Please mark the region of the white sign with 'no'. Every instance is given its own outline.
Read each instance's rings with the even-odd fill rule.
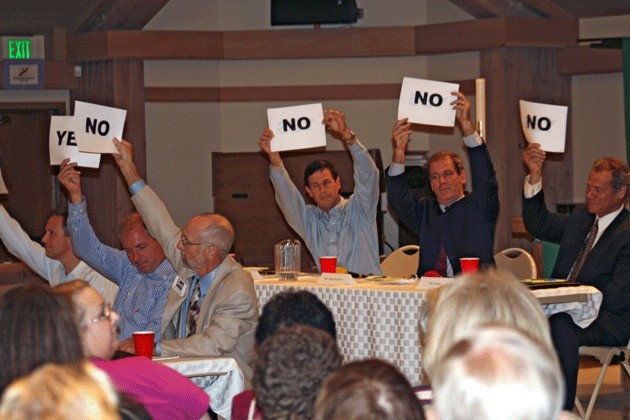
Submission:
[[[115,137],[121,140],[126,116],[126,110],[78,101],[76,101],[73,123],[73,128],[77,141],[80,152],[97,153],[119,153],[111,140]]]

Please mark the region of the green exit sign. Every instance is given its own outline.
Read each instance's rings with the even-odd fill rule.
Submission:
[[[40,35],[28,36],[15,34],[17,35],[6,35],[1,37],[2,47],[2,60],[18,60],[41,59],[45,59],[45,49],[44,36]]]
[[[31,59],[31,39],[8,39],[8,59]]]

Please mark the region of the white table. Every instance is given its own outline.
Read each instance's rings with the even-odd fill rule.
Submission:
[[[332,311],[337,325],[337,340],[341,351],[346,361],[358,360],[371,357],[381,358],[398,366],[412,384],[417,385],[421,383],[421,361],[419,325],[420,308],[426,297],[426,291],[417,289],[417,285],[386,285],[363,282],[356,285],[330,286],[316,284],[318,277],[301,276],[297,281],[282,281],[272,277],[267,277],[254,282],[260,308],[276,293],[293,288],[297,290],[307,290],[317,295]],[[550,289],[533,290],[534,295],[540,300],[547,315],[563,311],[569,313],[580,326],[589,325],[597,316],[602,297],[601,292],[591,286],[581,286]]]
[[[165,358],[155,357],[154,360],[168,366],[191,379],[197,385],[202,388],[210,397],[210,406],[214,412],[226,419],[230,419],[231,413],[232,400],[235,395],[243,391],[244,385],[244,380],[243,375],[235,359],[227,357],[163,357]]]

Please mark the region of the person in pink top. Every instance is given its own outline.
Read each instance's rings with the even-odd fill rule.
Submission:
[[[168,367],[141,356],[110,360],[114,354],[119,341],[116,325],[120,316],[113,311],[100,294],[87,283],[81,280],[76,280],[58,286],[53,289],[56,293],[63,295],[72,304],[85,355],[90,358],[93,364],[107,373],[118,389],[131,395],[144,405],[153,419],[173,420],[178,419],[199,419],[207,415],[209,404],[209,396],[186,377]]]

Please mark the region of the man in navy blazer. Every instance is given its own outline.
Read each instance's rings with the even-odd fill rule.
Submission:
[[[523,158],[529,172],[524,184],[523,215],[526,229],[538,238],[561,244],[552,275],[555,278],[565,278],[596,287],[604,296],[597,319],[585,328],[576,325],[567,313],[554,314],[550,319],[552,338],[562,366],[567,389],[565,409],[570,410],[574,404],[577,381],[579,346],[587,345],[616,346],[626,346],[630,337],[630,212],[624,207],[628,194],[630,172],[627,165],[617,158],[605,157],[597,160],[593,165],[586,184],[586,208],[576,208],[571,215],[560,215],[549,212],[546,208],[542,188],[542,172],[545,156],[539,144],[533,143],[524,151]]]
[[[416,199],[408,188],[404,169],[405,157],[411,131],[411,124],[405,119],[399,120],[392,131],[393,141],[393,161],[386,174],[388,201],[399,220],[403,222],[419,237],[420,257],[418,272],[419,276],[430,270],[438,271],[442,275],[451,277],[461,271],[460,257],[478,257],[481,266],[494,264],[493,251],[495,228],[499,210],[498,186],[491,159],[484,141],[477,133],[469,117],[470,103],[461,92],[452,92],[458,98],[451,104],[456,111],[456,118],[461,128],[464,142],[469,153],[473,191],[469,193],[464,192],[467,176],[461,158],[453,152],[437,152],[432,155],[429,162],[430,186],[437,200],[429,198]]]

